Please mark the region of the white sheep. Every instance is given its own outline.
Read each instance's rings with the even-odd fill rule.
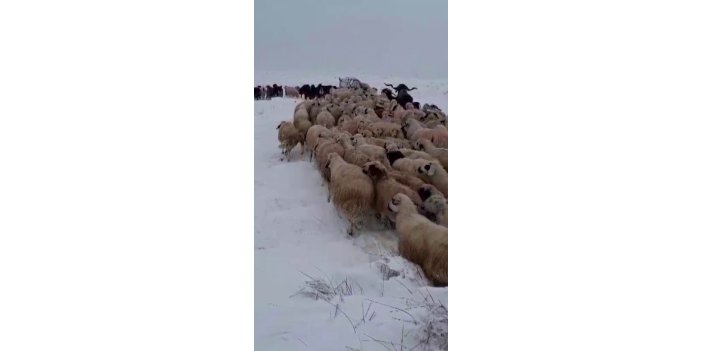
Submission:
[[[334,127],[336,123],[336,120],[329,110],[325,107],[317,114],[316,120],[314,124],[317,125],[321,125],[330,128]]]
[[[448,208],[447,201],[441,192],[432,185],[428,184],[424,184],[417,191],[422,201],[420,208],[420,212],[421,212],[438,224],[447,227],[448,225]]]
[[[427,278],[436,286],[448,286],[448,229],[431,221],[417,212],[417,208],[410,198],[402,193],[397,193],[388,204],[388,209],[395,214],[395,222],[399,240],[398,248],[401,255],[408,260],[421,266]]]
[[[448,149],[442,148],[437,147],[433,144],[429,140],[424,138],[421,138],[417,140],[415,147],[417,150],[421,150],[430,155],[439,161],[448,172]]]
[[[443,169],[439,163],[435,161],[426,161],[416,169],[422,179],[426,177],[430,183],[434,185],[448,199],[448,175],[447,171]]]
[[[296,128],[295,128],[294,124],[288,121],[283,121],[277,126],[278,134],[279,145],[288,162],[290,159],[290,151],[296,147],[298,143],[301,143],[304,148],[304,134]]]

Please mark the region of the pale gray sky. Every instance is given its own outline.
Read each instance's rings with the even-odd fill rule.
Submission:
[[[385,75],[424,78],[448,78],[448,9],[446,0],[255,0],[255,72],[270,71],[321,72],[343,76],[350,75]]]

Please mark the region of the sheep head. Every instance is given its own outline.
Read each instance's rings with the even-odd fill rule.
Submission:
[[[377,161],[372,161],[365,164],[362,168],[363,173],[369,176],[372,180],[376,181],[387,177],[387,171],[381,163]]]
[[[427,162],[422,165],[422,166],[418,167],[417,172],[420,174],[424,174],[430,177],[436,174],[437,168],[436,164],[433,162]]]
[[[388,203],[388,209],[394,213],[398,213],[402,211],[411,209],[416,211],[416,207],[410,198],[406,195],[402,193],[396,193]]]

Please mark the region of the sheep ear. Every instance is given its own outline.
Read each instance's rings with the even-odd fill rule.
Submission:
[[[282,122],[275,128],[278,129],[281,127],[281,126],[283,122]]]

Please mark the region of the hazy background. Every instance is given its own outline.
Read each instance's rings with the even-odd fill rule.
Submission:
[[[321,73],[336,76],[396,76],[420,78],[448,78],[448,16],[447,1],[434,0],[255,0],[255,75],[264,74],[271,77],[271,72]]]

